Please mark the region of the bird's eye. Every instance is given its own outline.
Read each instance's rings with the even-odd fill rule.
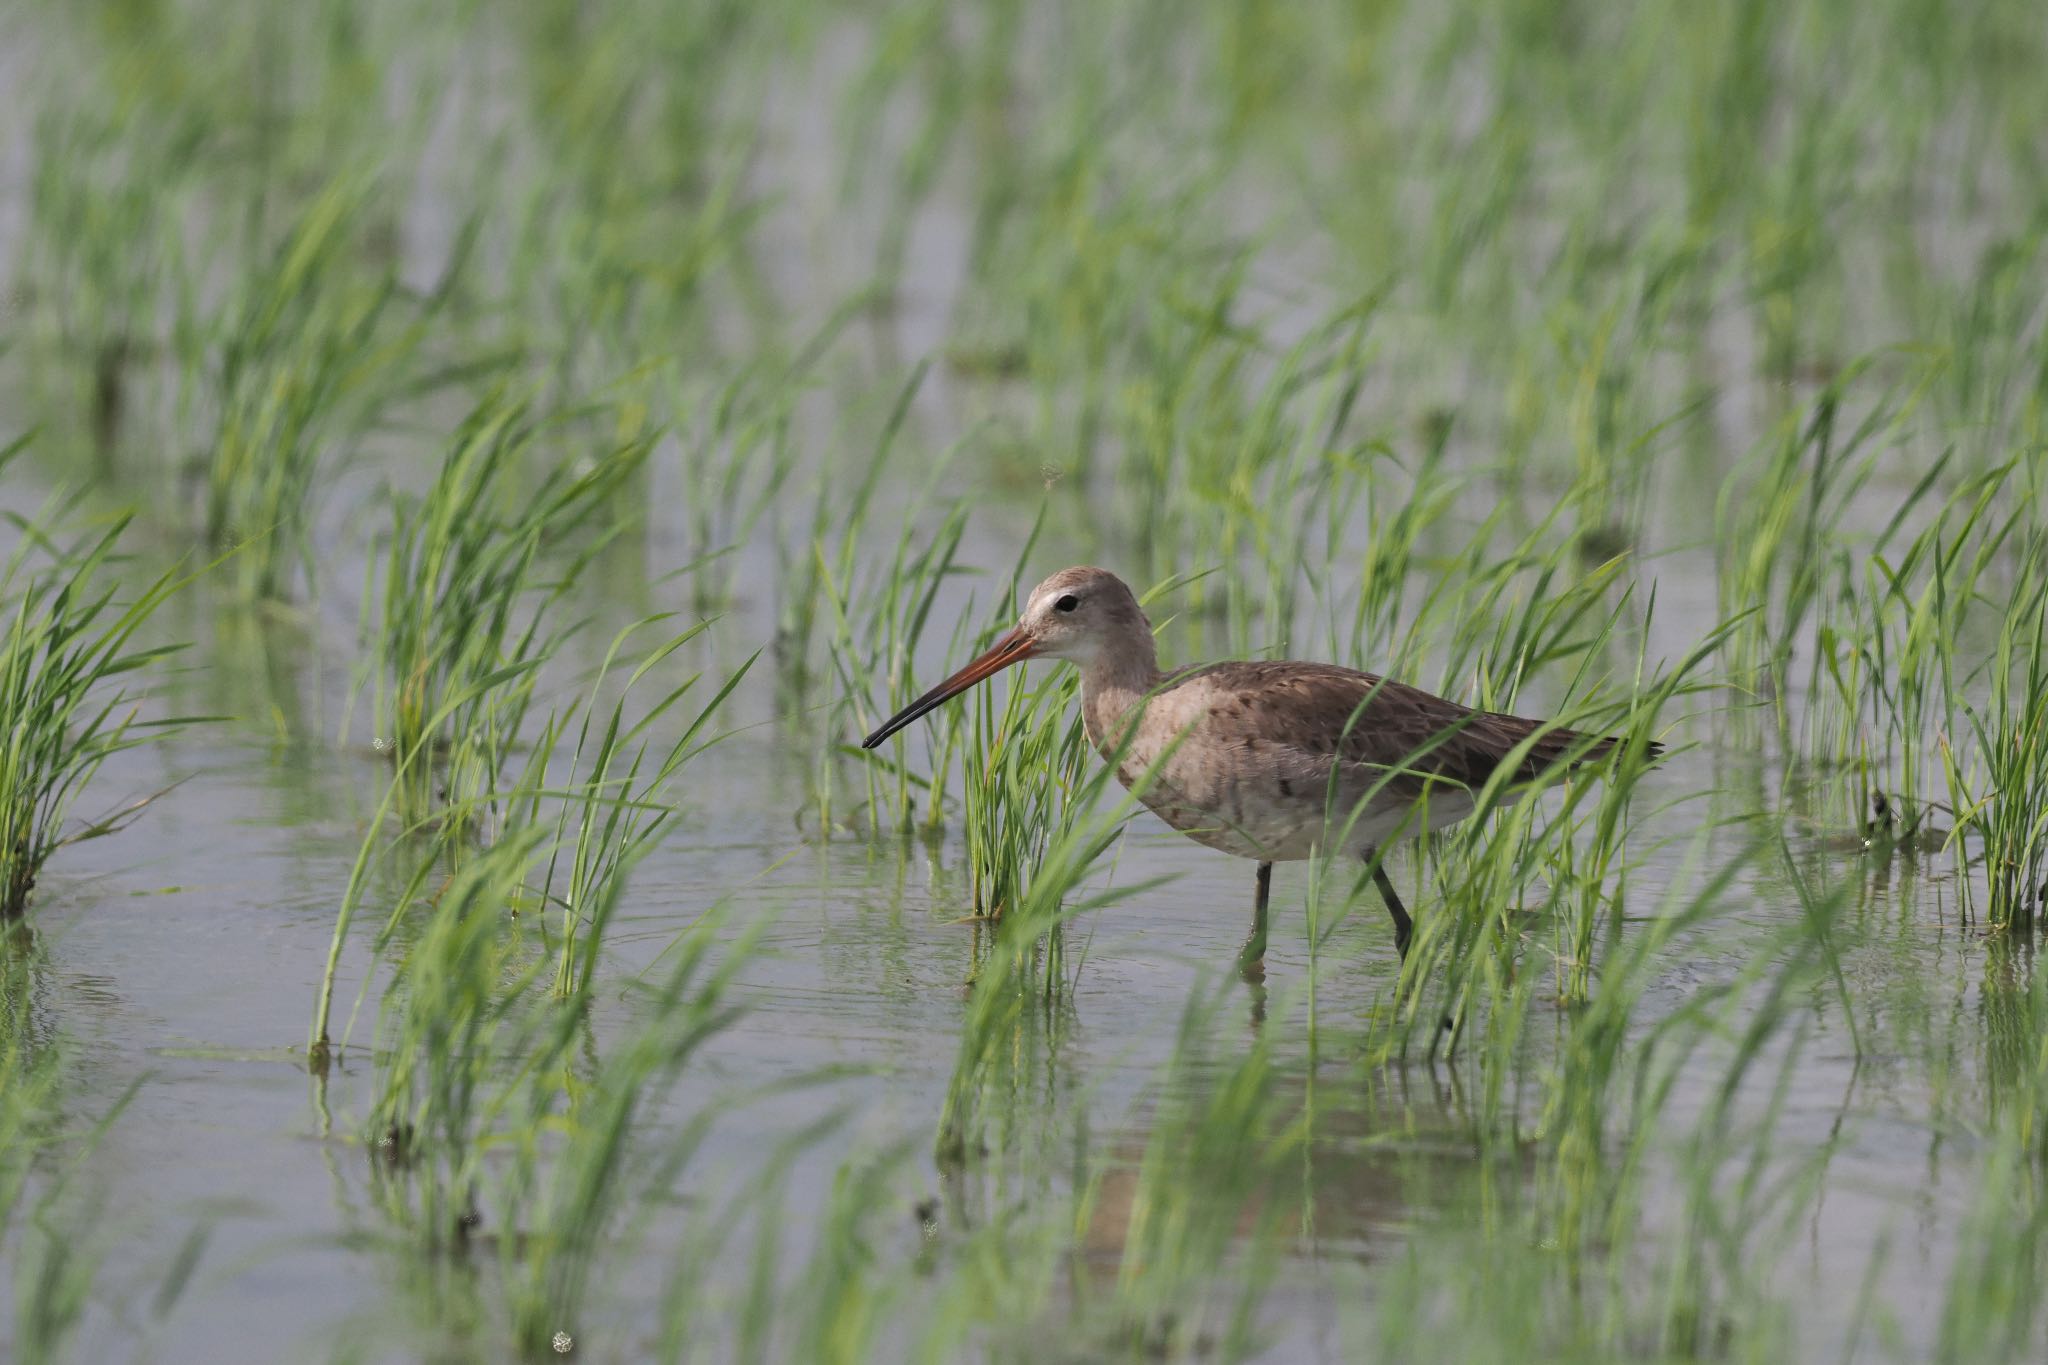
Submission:
[[[1063,595],[1053,603],[1055,611],[1066,613],[1074,612],[1078,605],[1078,599],[1072,595]]]

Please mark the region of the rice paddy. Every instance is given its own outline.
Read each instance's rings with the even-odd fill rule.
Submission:
[[[0,17],[0,514],[0,1354],[14,1360],[2014,1360],[2048,1358],[2048,987],[2034,953],[2048,899],[2048,81],[2048,30],[2032,0],[1714,5],[959,3],[407,6],[376,1],[88,0]],[[1405,963],[1356,857],[1279,866],[1263,981],[1240,978],[1252,864],[1198,848],[1140,809],[1081,734],[1070,668],[1029,664],[865,752],[859,739],[1015,620],[1020,589],[1069,562],[1108,566],[1145,596],[1162,659],[1319,658],[1630,741],[1612,760],[1533,799],[1490,784],[1474,818],[1385,855],[1417,930]]]

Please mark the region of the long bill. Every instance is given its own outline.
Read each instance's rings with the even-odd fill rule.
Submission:
[[[960,670],[904,708],[869,735],[862,743],[863,749],[873,749],[889,737],[950,699],[1005,668],[1029,658],[1035,653],[1035,641],[1020,629],[1012,629],[996,641],[994,645]]]

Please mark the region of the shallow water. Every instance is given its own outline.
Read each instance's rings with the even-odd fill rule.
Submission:
[[[129,1106],[88,1161],[87,1197],[110,1249],[80,1347],[88,1357],[263,1360],[320,1351],[365,1332],[375,1357],[412,1355],[405,1314],[415,1256],[380,1232],[370,1158],[351,1119],[367,1110],[372,1006],[324,1084],[307,1075],[302,1047],[311,994],[378,771],[373,761],[313,745],[285,750],[217,733],[122,763],[109,788],[183,784],[123,837],[81,846],[48,881],[38,919],[37,1008],[77,1044],[68,1104],[90,1117],[135,1085]],[[1040,1037],[1012,1118],[1057,1150],[1078,1125],[1135,1163],[1188,993],[1204,980],[1225,992],[1215,1027],[1223,1051],[1267,1031],[1284,1108],[1315,1108],[1302,1164],[1312,1231],[1300,1238],[1267,1311],[1271,1358],[1340,1357],[1349,1311],[1339,1271],[1395,1257],[1412,1229],[1465,1211],[1475,1159],[1461,1069],[1451,1064],[1361,1065],[1362,1015],[1388,1001],[1395,961],[1376,903],[1364,902],[1318,956],[1313,1034],[1300,988],[1309,975],[1300,868],[1281,868],[1265,989],[1229,982],[1226,969],[1245,924],[1249,869],[1182,843],[1144,816],[1116,852],[1117,879],[1174,878],[1078,925],[1084,961],[1050,1040]],[[850,1149],[911,1152],[895,1183],[905,1250],[916,1244],[919,1202],[936,1198],[939,1243],[975,1201],[929,1153],[954,1062],[978,928],[958,920],[964,886],[957,851],[799,838],[773,740],[755,734],[707,754],[682,826],[642,870],[612,938],[615,977],[646,969],[714,901],[770,926],[736,993],[747,1011],[672,1102],[680,1114],[717,1093],[835,1066],[859,1072],[740,1109],[721,1121],[688,1190],[737,1181],[768,1143],[834,1106],[849,1112],[843,1137],[799,1156],[789,1178],[790,1234],[798,1240]],[[1973,1175],[1972,1140],[1928,1122],[1935,1086],[1972,1088],[1982,942],[1941,915],[1946,877],[1903,871],[1873,882],[1854,918],[1846,966],[1865,1034],[1859,1059],[1830,998],[1813,1000],[1778,1134],[1787,1154],[1834,1146],[1787,1273],[1810,1278],[1802,1329],[1828,1342],[1848,1324],[1871,1247],[1885,1247],[1878,1281],[1887,1315],[1910,1342],[1928,1331]],[[1639,1013],[1644,1028],[1707,981],[1730,975],[1799,909],[1762,885],[1749,906],[1660,972]],[[645,1345],[658,1255],[607,1268],[606,1311],[579,1344],[592,1359],[630,1358]],[[205,1238],[194,1280],[162,1321],[136,1305],[189,1235]],[[1109,1178],[1087,1237],[1115,1246],[1119,1182]],[[599,1038],[628,1025],[632,1009],[614,998],[592,1027]],[[1692,781],[1683,763],[1653,780],[1644,799],[1684,790]],[[1671,1118],[1690,1120],[1707,1096],[1680,1091]],[[367,960],[357,951],[342,982],[351,1000]],[[1807,860],[1854,867],[1854,856],[1809,849]],[[1957,1074],[1927,1074],[1941,1056]]]

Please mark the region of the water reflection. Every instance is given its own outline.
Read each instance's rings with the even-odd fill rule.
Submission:
[[[2039,1017],[2040,994],[2034,988],[2037,935],[2031,925],[1988,934],[1985,941],[1985,958],[1978,1007],[1984,1053],[1983,1070],[1995,1113],[2001,1102],[2025,1088],[2020,1101],[2025,1103],[2037,1078],[2045,1021]]]

